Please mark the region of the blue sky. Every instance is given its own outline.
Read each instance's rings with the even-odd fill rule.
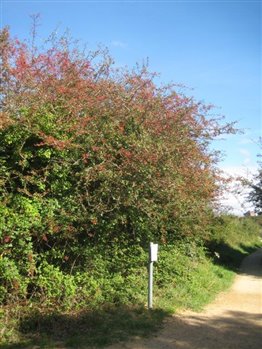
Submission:
[[[61,35],[67,27],[73,36],[94,49],[99,42],[108,47],[117,65],[127,65],[131,67],[149,57],[149,69],[160,73],[160,81],[167,83],[171,81],[184,84],[188,87],[185,92],[199,100],[216,105],[214,113],[225,115],[227,121],[238,120],[238,127],[245,130],[245,134],[227,137],[225,141],[216,142],[213,146],[226,152],[221,167],[231,173],[253,171],[256,166],[259,149],[255,142],[261,134],[261,102],[262,98],[261,83],[261,29],[262,5],[261,1],[196,1],[37,1],[5,1],[1,0],[1,26],[10,25],[11,33],[21,38],[27,38],[31,27],[30,14],[40,13],[41,17],[38,37],[45,39],[56,28]]]

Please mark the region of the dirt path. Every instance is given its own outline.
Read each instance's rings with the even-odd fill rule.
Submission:
[[[258,349],[262,348],[262,248],[246,258],[242,265],[241,272],[236,278],[232,287],[228,292],[220,294],[218,298],[201,313],[186,312],[167,320],[163,328],[156,336],[149,339],[143,339],[137,338],[130,342],[111,346],[107,349]]]

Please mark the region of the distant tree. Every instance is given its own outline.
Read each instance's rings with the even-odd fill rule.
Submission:
[[[250,182],[251,189],[252,188],[251,192],[249,196],[249,200],[254,204],[256,212],[259,214],[262,214],[262,164],[261,160],[259,160],[258,165],[259,163],[259,169],[257,174],[255,175],[253,180],[251,184]],[[262,151],[262,140],[260,140],[260,148]],[[261,158],[262,155],[259,155],[259,158]]]

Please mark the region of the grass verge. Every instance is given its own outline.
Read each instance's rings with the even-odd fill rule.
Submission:
[[[18,332],[15,339],[15,333],[12,334],[13,338],[12,344],[5,343],[0,344],[0,348],[5,349],[16,349],[39,348],[43,349],[62,348],[85,348],[102,347],[116,342],[123,341],[132,336],[146,336],[160,327],[163,320],[168,314],[163,310],[159,309],[148,311],[143,307],[132,307],[122,306],[117,308],[110,306],[99,310],[62,313],[51,311],[45,311],[37,309],[31,310],[20,309],[20,316]]]

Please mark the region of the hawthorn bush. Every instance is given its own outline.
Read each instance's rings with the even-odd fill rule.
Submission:
[[[44,48],[38,49],[11,37],[7,28],[1,31],[0,154],[0,237],[1,241],[0,254],[0,300],[6,304],[23,299],[36,299],[47,304],[58,304],[90,302],[90,304],[108,301],[107,297],[111,294],[114,302],[123,301],[127,302],[140,295],[145,286],[141,282],[145,275],[146,247],[151,240],[171,245],[178,241],[201,241],[208,237],[213,208],[219,191],[219,172],[216,167],[217,153],[210,148],[210,141],[223,133],[235,132],[231,124],[221,125],[220,119],[209,117],[210,106],[206,106],[186,96],[174,85],[159,87],[154,82],[154,75],[144,66],[129,70],[116,69],[106,51],[89,52],[84,54],[65,37],[49,40]],[[135,283],[138,293],[122,291]]]

